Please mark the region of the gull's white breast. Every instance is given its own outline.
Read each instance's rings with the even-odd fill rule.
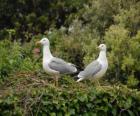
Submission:
[[[95,73],[94,78],[97,78],[95,79],[102,77],[106,72],[108,67],[108,63],[107,60],[103,62],[101,61],[99,61],[102,66],[101,70],[96,74]]]
[[[48,64],[51,62],[51,59],[47,60],[43,60],[43,69],[47,72],[51,74],[52,73],[56,74],[59,73],[59,72],[51,69]]]

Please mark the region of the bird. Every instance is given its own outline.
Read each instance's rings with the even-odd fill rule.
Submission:
[[[102,77],[103,77],[103,76],[106,72],[108,68],[108,61],[106,56],[106,52],[107,48],[105,44],[100,44],[98,47],[100,51],[98,58],[90,63],[91,64],[87,65],[83,71],[80,71],[77,77],[78,77],[77,82],[79,82],[86,79],[96,79],[94,80],[98,79],[97,80]]]
[[[53,74],[55,77],[55,82],[57,86],[58,84],[58,75],[61,74],[72,74],[77,72],[77,69],[75,65],[71,63],[67,62],[62,59],[55,57],[51,54],[50,47],[50,43],[48,38],[47,37],[43,37],[41,40],[36,42],[36,44],[41,44],[43,47],[43,61],[42,63],[44,71],[50,74]]]

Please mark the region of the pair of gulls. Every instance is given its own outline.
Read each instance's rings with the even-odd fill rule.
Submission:
[[[41,40],[37,42],[37,44],[41,44],[43,47],[43,68],[45,71],[46,72],[51,73],[49,74],[54,74],[56,76],[59,74],[72,74],[77,72],[77,69],[75,65],[67,62],[62,59],[54,57],[53,56],[50,51],[50,43],[48,39],[46,38],[42,38]],[[98,58],[90,63],[90,64],[86,66],[84,70],[79,73],[77,77],[78,77],[77,82],[79,82],[85,79],[96,79],[102,77],[105,73],[108,67],[108,63],[106,55],[106,46],[105,44],[101,44],[97,47],[101,50],[100,51]]]

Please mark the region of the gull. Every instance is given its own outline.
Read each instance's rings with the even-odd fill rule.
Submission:
[[[108,61],[106,55],[106,46],[105,44],[101,44],[97,47],[101,50],[100,51],[98,58],[90,63],[91,64],[87,65],[85,69],[79,73],[77,77],[78,77],[77,83],[78,82],[79,82],[86,79],[95,79],[95,80],[100,78],[104,76],[103,75],[106,73],[108,66]]]
[[[77,72],[77,69],[74,64],[67,62],[62,59],[55,57],[51,54],[50,47],[50,43],[48,39],[49,38],[44,37],[46,38],[43,38],[39,41],[35,43],[37,44],[41,44],[43,47],[43,63],[42,63],[44,71],[50,74],[56,75],[55,76],[55,81],[58,86],[58,77],[56,77],[60,74],[72,74]]]

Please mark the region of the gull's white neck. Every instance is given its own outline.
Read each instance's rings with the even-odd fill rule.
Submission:
[[[103,62],[107,62],[106,53],[106,51],[100,51],[99,56],[97,60],[100,62],[105,61]]]
[[[53,58],[53,57],[50,51],[49,45],[44,45],[43,48],[43,60],[46,60],[44,61],[49,60],[52,58]]]

